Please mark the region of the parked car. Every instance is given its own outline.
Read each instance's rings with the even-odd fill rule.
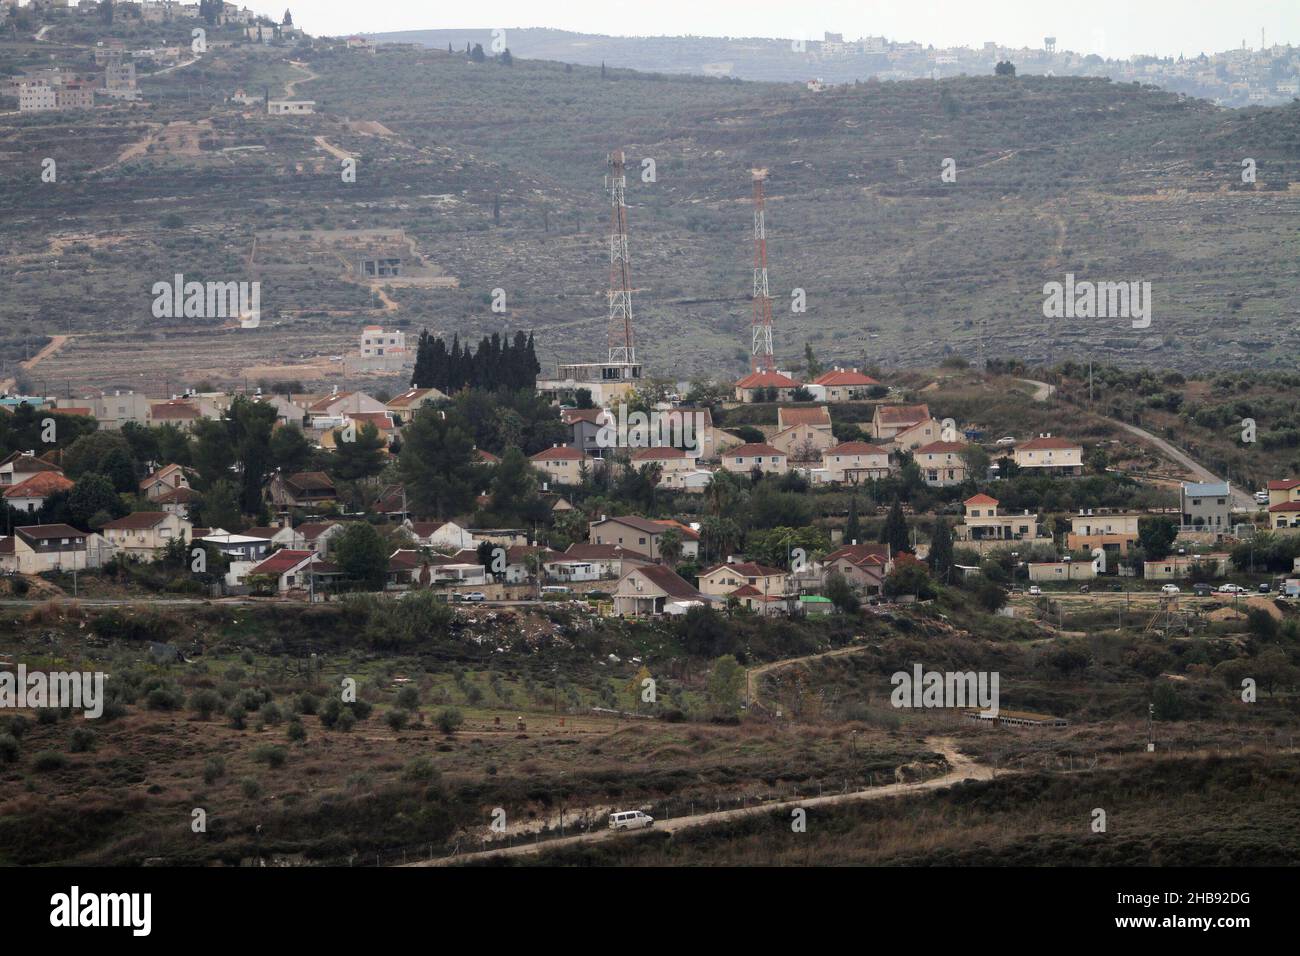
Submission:
[[[995,444],[999,446],[1008,446],[1017,444],[1014,436],[1005,436],[996,440]]]
[[[1195,596],[1202,597],[1206,597],[1211,595],[1213,591],[1212,587],[1208,584],[1198,583],[1193,586],[1193,592]]]
[[[1222,585],[1217,589],[1219,593],[1228,594],[1235,594],[1246,593],[1247,589],[1239,585],[1227,583]]]
[[[487,600],[487,597],[485,593],[480,591],[474,591],[470,592],[467,592],[462,595],[462,600],[470,602],[483,602]]]
[[[1258,593],[1271,593],[1271,586],[1268,582],[1263,582],[1258,585]]]
[[[1079,593],[1090,593],[1090,586],[1087,584],[1083,584],[1079,586]]]
[[[653,818],[639,810],[637,811],[624,811],[609,814],[609,829],[615,830],[645,828],[652,826],[654,822]]]
[[[1112,592],[1122,592],[1125,590],[1124,585],[1120,584],[1113,584],[1108,588]]]
[[[1268,505],[1270,500],[1268,491],[1257,491],[1254,496],[1255,501],[1259,504],[1264,505]]]
[[[1180,589],[1177,585],[1171,584],[1165,584],[1160,589],[1161,593],[1166,594],[1176,594],[1180,593]]]
[[[1028,592],[1031,596],[1041,595],[1041,588],[1037,585],[1030,585]]]

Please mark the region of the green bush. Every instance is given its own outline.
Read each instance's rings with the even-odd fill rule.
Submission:
[[[150,710],[163,710],[170,711],[179,709],[183,703],[183,696],[179,691],[165,687],[156,687],[146,695],[146,707]]]
[[[214,691],[209,689],[202,689],[192,694],[189,703],[189,708],[204,720],[210,719],[213,713],[221,709],[223,705],[222,697]]]
[[[67,757],[60,752],[46,750],[37,753],[33,759],[33,769],[43,772],[59,770],[65,768],[68,763]]]
[[[203,778],[206,784],[211,784],[225,775],[226,769],[224,758],[219,756],[215,756],[207,759],[204,765],[203,772]]]
[[[240,787],[243,794],[246,798],[252,800],[258,798],[262,792],[262,787],[257,779],[250,777],[246,777],[240,780]]]
[[[409,711],[399,708],[393,708],[388,711],[385,716],[386,722],[393,731],[399,732],[405,728],[409,720]]]
[[[305,741],[307,736],[304,725],[297,718],[293,718],[289,722],[286,729],[286,734],[289,740],[295,742]]]
[[[463,714],[457,709],[452,707],[442,708],[437,715],[435,721],[437,726],[441,732],[448,734],[452,733],[458,729],[463,723]]]
[[[419,693],[417,688],[413,686],[405,686],[396,694],[396,706],[408,710],[414,710],[419,708]]]
[[[84,727],[78,727],[70,734],[68,749],[70,753],[80,753],[94,751],[96,744],[96,738],[94,733],[91,729]]]
[[[252,754],[253,761],[264,763],[273,768],[281,768],[287,760],[287,752],[283,746],[264,744],[255,748]]]
[[[19,759],[20,753],[20,747],[18,739],[11,733],[0,734],[0,764],[6,764],[15,762]]]

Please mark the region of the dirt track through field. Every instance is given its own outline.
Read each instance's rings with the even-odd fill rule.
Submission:
[[[926,739],[927,746],[945,756],[952,769],[942,776],[914,783],[897,783],[860,791],[763,804],[752,807],[683,816],[653,823],[655,830],[672,833],[692,828],[729,822],[751,816],[798,809],[809,809],[926,792],[949,786],[967,780],[988,780],[993,778],[994,770],[958,753],[954,739],[938,737]],[[464,862],[514,856],[534,855],[558,847],[566,847],[612,839],[628,838],[631,834],[607,829],[569,837],[565,837],[493,850],[487,850],[404,865],[419,867],[455,865]]]

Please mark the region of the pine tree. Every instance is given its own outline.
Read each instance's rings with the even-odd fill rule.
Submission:
[[[946,583],[950,580],[953,563],[953,537],[946,521],[940,517],[933,534],[928,559],[928,563],[936,580]]]
[[[882,528],[881,541],[889,546],[891,556],[895,556],[900,552],[909,550],[910,546],[907,523],[903,513],[900,500],[896,498],[889,512]]]

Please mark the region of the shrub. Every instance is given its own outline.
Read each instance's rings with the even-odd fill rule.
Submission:
[[[405,728],[409,719],[409,712],[401,708],[392,708],[386,714],[385,719],[391,729],[396,732],[399,732]]]
[[[173,689],[164,687],[156,687],[146,695],[146,707],[150,710],[165,710],[169,711],[178,709],[182,706],[183,698],[179,692]]]
[[[59,711],[55,708],[41,708],[37,710],[37,723],[43,725],[57,723],[60,717]]]
[[[307,715],[314,715],[317,713],[318,701],[316,697],[309,693],[305,693],[300,696],[297,709],[300,714]]]
[[[270,700],[262,705],[259,711],[259,717],[265,723],[273,725],[280,723],[283,718],[282,713],[278,705]]]
[[[224,775],[226,770],[224,758],[219,756],[215,756],[207,759],[204,765],[203,772],[203,778],[206,784],[211,784]]]
[[[70,734],[68,749],[70,753],[81,753],[95,750],[96,738],[94,733],[91,729],[84,727],[78,727]]]
[[[402,777],[411,782],[437,785],[440,781],[440,774],[430,759],[426,757],[417,757],[405,766]]]
[[[341,711],[335,724],[335,728],[343,732],[347,732],[351,730],[356,722],[356,718],[351,710],[345,709]]]
[[[45,772],[59,770],[67,766],[68,762],[67,758],[64,754],[47,750],[37,753],[33,759],[33,768],[38,771]]]
[[[213,713],[221,709],[223,705],[220,695],[209,689],[202,689],[192,695],[189,702],[190,709],[204,720],[210,719]]]
[[[5,730],[15,738],[21,739],[28,729],[30,725],[30,721],[23,715],[15,715],[8,720]]]
[[[254,749],[252,757],[255,761],[265,763],[270,767],[275,768],[283,767],[287,759],[287,752],[283,746],[264,744]]]
[[[463,723],[463,716],[458,709],[451,707],[441,709],[436,717],[436,724],[440,731],[448,734],[452,733],[460,727]]]
[[[262,787],[257,779],[250,777],[246,777],[240,780],[240,787],[243,794],[246,798],[251,800],[259,797],[262,792]]]
[[[414,710],[419,708],[419,694],[418,689],[412,686],[406,686],[401,689],[396,696],[396,706],[408,710]]]
[[[11,733],[0,734],[0,764],[14,763],[18,760],[20,753],[20,747],[18,739]]]
[[[227,709],[226,714],[229,719],[231,727],[238,730],[242,730],[246,728],[246,711],[243,706],[237,702],[231,704]]]
[[[286,730],[286,735],[290,741],[298,742],[305,741],[307,736],[304,725],[296,718],[289,720]]]

